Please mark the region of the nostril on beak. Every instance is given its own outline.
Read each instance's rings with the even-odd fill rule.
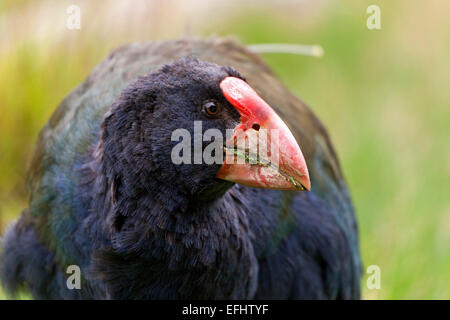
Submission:
[[[257,131],[259,131],[260,127],[260,125],[256,123],[255,122],[252,126],[253,129]]]

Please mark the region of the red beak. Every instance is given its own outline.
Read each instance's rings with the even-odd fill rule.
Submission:
[[[237,109],[241,116],[241,122],[234,130],[233,137],[227,141],[225,151],[226,159],[216,175],[218,178],[254,187],[287,190],[310,190],[310,183],[308,171],[305,160],[299,146],[291,132],[286,125],[271,107],[244,81],[235,77],[227,77],[219,84],[226,99]]]

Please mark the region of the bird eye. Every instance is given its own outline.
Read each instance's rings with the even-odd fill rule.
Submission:
[[[208,115],[212,116],[218,114],[220,110],[220,108],[216,102],[212,101],[208,101],[203,105],[202,110],[204,112]]]

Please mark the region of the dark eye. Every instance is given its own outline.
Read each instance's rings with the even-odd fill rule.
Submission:
[[[218,114],[220,110],[220,108],[218,104],[216,102],[212,101],[209,101],[203,104],[202,111],[204,112],[208,115],[213,116]]]

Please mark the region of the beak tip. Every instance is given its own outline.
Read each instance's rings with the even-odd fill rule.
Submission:
[[[293,180],[295,179],[291,178],[291,182],[294,186],[295,191],[296,190],[305,191],[310,191],[311,189],[311,185],[310,180],[308,174],[304,174],[300,179]]]
[[[308,180],[308,184],[304,185],[306,184],[302,184],[302,185],[304,189],[304,191],[311,191],[311,186],[309,181]]]

